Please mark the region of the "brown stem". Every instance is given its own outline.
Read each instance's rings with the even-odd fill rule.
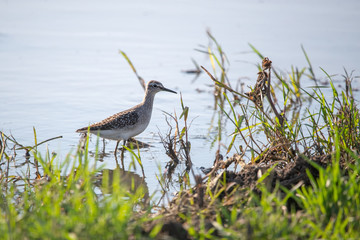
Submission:
[[[269,67],[268,72],[268,80],[267,78],[268,83],[266,91],[266,96],[269,102],[271,107],[275,114],[278,119],[281,126],[282,127],[283,127],[284,121],[283,117],[279,114],[272,100],[271,95],[271,67]]]

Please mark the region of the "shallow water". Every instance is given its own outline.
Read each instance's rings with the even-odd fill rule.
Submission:
[[[33,125],[36,129],[39,141],[60,135],[64,138],[47,143],[49,149],[58,153],[61,160],[71,150],[75,150],[80,137],[75,130],[137,104],[143,97],[143,91],[130,67],[118,51],[124,50],[133,62],[140,75],[147,81],[153,79],[161,81],[164,86],[182,93],[184,102],[190,109],[189,119],[194,119],[190,129],[191,152],[195,167],[211,166],[216,148],[210,148],[213,135],[209,130],[213,113],[213,98],[210,87],[211,81],[204,73],[193,83],[193,75],[184,74],[180,71],[193,68],[190,58],[209,69],[210,65],[207,56],[194,50],[199,44],[207,45],[206,29],[210,29],[227,54],[231,65],[229,75],[231,81],[235,82],[241,77],[251,77],[243,80],[247,86],[255,80],[257,70],[253,63],[260,61],[255,54],[250,54],[249,42],[271,59],[277,69],[288,70],[292,65],[303,67],[307,65],[300,47],[302,43],[309,55],[318,76],[324,76],[318,67],[324,68],[331,74],[343,74],[343,67],[349,70],[359,70],[360,34],[359,21],[360,2],[356,1],[283,1],[242,1],[234,0],[224,3],[220,1],[173,1],[157,0],[149,2],[142,0],[129,2],[115,1],[10,1],[1,0],[0,8],[0,130],[12,135],[23,145],[33,145]],[[151,192],[159,187],[155,175],[158,171],[157,163],[163,168],[168,160],[158,134],[166,134],[168,130],[162,111],[181,113],[179,95],[164,92],[157,94],[151,123],[147,130],[136,138],[141,141],[150,143],[153,147],[141,151],[147,183]],[[112,154],[103,159],[109,169],[116,168]],[[116,142],[108,142],[105,149],[112,152]],[[91,149],[95,148],[96,138],[92,138]],[[353,87],[359,87],[359,83],[355,82]],[[205,90],[201,94],[196,89]]]

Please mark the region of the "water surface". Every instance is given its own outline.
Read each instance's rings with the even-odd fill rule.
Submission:
[[[33,145],[33,125],[36,129],[39,141],[61,135],[62,139],[49,142],[47,148],[58,153],[61,160],[70,151],[76,149],[79,137],[75,130],[135,105],[142,100],[144,92],[124,58],[119,54],[119,50],[125,51],[134,63],[140,75],[147,81],[154,79],[161,81],[165,86],[182,93],[185,104],[190,108],[190,119],[194,119],[190,129],[191,152],[195,167],[211,166],[216,148],[210,148],[214,135],[209,130],[213,113],[213,98],[209,84],[213,84],[204,73],[193,83],[193,76],[182,73],[181,70],[193,68],[190,57],[210,69],[210,63],[205,55],[194,50],[199,44],[208,45],[206,30],[210,30],[227,53],[230,64],[229,80],[235,83],[241,77],[251,77],[243,80],[248,85],[252,85],[258,69],[252,64],[260,61],[255,54],[250,54],[249,42],[273,61],[275,67],[285,71],[293,65],[303,67],[307,65],[300,47],[302,43],[309,55],[317,74],[324,77],[318,67],[324,68],[331,74],[343,74],[343,66],[350,70],[359,70],[360,30],[358,26],[360,1],[285,1],[281,0],[265,1],[189,1],[141,0],[129,2],[121,1],[20,1],[9,1],[1,0],[0,8],[0,130],[12,135],[23,145]],[[158,134],[166,134],[168,130],[162,111],[181,113],[179,95],[162,92],[157,94],[152,119],[149,128],[136,138],[152,145],[150,149],[141,150],[141,154],[150,191],[158,189],[155,175],[158,171],[157,164],[163,168],[168,160]],[[108,169],[116,168],[111,154],[103,159]],[[114,149],[116,142],[108,142],[106,147],[109,151]],[[90,144],[91,151],[95,149],[96,138]],[[354,82],[355,87],[359,87],[359,82]],[[228,143],[230,139],[224,139],[224,144]],[[196,89],[205,90],[201,94]]]

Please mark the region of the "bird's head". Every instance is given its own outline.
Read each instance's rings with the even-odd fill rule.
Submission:
[[[163,84],[158,81],[152,80],[148,82],[146,91],[150,93],[156,93],[161,91],[165,91],[177,94],[178,93],[174,91],[166,88],[162,85]]]

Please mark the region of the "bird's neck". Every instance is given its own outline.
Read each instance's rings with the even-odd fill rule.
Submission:
[[[142,102],[142,105],[144,105],[144,107],[148,108],[152,108],[155,95],[155,93],[151,92],[149,92],[147,91]]]

